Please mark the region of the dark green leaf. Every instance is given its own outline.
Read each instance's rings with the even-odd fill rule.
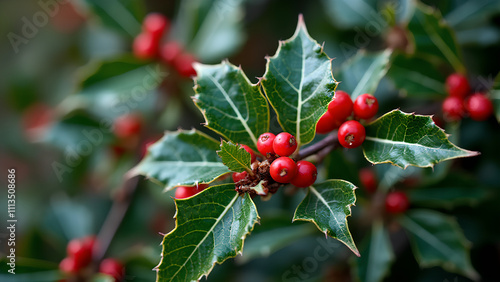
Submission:
[[[411,203],[419,206],[450,209],[457,206],[470,206],[478,204],[483,199],[487,196],[487,192],[479,187],[463,187],[452,186],[448,187],[435,187],[416,189],[411,190],[408,194]]]
[[[233,144],[230,142],[222,141],[220,146],[221,150],[217,152],[223,163],[227,166],[229,170],[236,172],[251,171],[251,155],[243,148],[239,145]]]
[[[491,92],[491,96],[490,97],[492,101],[493,102],[495,115],[499,123],[500,121],[500,71],[495,80],[494,86]]]
[[[166,190],[170,190],[174,187],[181,185],[187,185],[192,186],[201,183],[209,183],[220,176],[229,172],[227,168],[220,160],[216,152],[220,147],[218,142],[206,135],[196,130],[165,133],[164,137],[148,148],[148,153],[140,163],[129,172],[129,176],[139,175],[143,175],[151,179],[164,185]]]
[[[385,24],[385,20],[380,13],[378,13],[376,9],[377,5],[377,0],[323,0],[326,11],[329,15],[328,19],[329,19],[336,25],[343,28],[364,27],[370,22],[374,22],[378,25]]]
[[[196,196],[181,200],[176,200],[177,211],[176,216],[176,228],[164,237],[162,244],[163,248],[161,263],[157,266],[157,281],[196,281],[209,274],[216,262],[220,264],[229,258],[233,257],[242,252],[244,239],[259,219],[255,206],[249,195],[240,196],[234,190],[234,183],[210,187]]]
[[[468,29],[472,27],[476,27],[483,26],[487,25],[491,19],[494,15],[500,12],[500,2],[496,0],[476,0],[474,1],[465,1],[459,6],[454,9],[449,13],[445,17],[448,24],[456,30],[459,29]]]
[[[465,72],[465,68],[463,64],[463,60],[453,31],[444,21],[440,13],[421,3],[416,5],[415,13],[407,26],[413,37],[416,52],[419,53],[431,56],[438,59],[443,59],[449,63],[456,71],[461,73]]]
[[[389,273],[392,264],[394,260],[394,256],[388,232],[384,227],[381,221],[377,219],[372,226],[372,232],[368,242],[361,247],[361,257],[354,259],[357,278],[361,281],[366,282],[373,282],[382,281],[385,276]]]
[[[398,110],[393,110],[366,126],[366,138],[363,144],[363,151],[366,159],[374,164],[389,163],[404,168],[409,166],[430,167],[442,161],[456,158],[473,156],[478,155],[478,152],[467,151],[458,147],[450,142],[442,129],[435,125],[430,116],[426,116],[404,113]]]
[[[135,0],[120,0],[110,1],[86,0],[85,1],[99,18],[103,24],[132,37],[134,37],[141,32],[141,23],[145,13],[144,1]]]
[[[376,53],[368,53],[364,51],[359,52],[342,66],[336,74],[337,79],[340,81],[339,88],[340,89],[350,94],[353,101],[360,95],[366,93],[373,94],[377,88],[380,81],[383,78],[390,66],[389,59],[391,55],[390,49],[385,51]]]
[[[278,120],[283,130],[294,135],[299,146],[306,144],[313,140],[317,121],[326,112],[327,106],[333,96],[337,83],[333,77],[330,59],[323,51],[322,47],[313,39],[309,35],[302,17],[299,17],[297,28],[293,36],[289,39],[280,43],[278,50],[274,56],[268,58],[264,77],[261,81],[265,93],[278,116]]]
[[[400,89],[406,96],[427,99],[442,99],[447,96],[444,85],[446,77],[438,70],[434,64],[423,58],[416,56],[409,57],[403,54],[397,54],[393,59],[388,74],[398,89]]]
[[[440,213],[429,210],[411,210],[404,216],[400,216],[400,223],[408,232],[414,253],[417,260],[422,267],[440,266],[448,271],[462,274],[474,280],[478,279],[478,275],[473,268],[470,262],[469,253],[469,244],[456,221],[452,218]]]
[[[218,65],[208,66],[210,65],[194,64],[197,72],[195,91],[197,93],[194,99],[196,104],[200,109],[204,116],[207,123],[206,126],[233,142],[250,146],[252,149],[256,150],[257,138],[263,133],[269,131],[269,108],[266,100],[260,91],[259,86],[251,83],[241,69],[225,61]]]
[[[356,198],[354,191],[356,187],[352,184],[343,180],[328,180],[325,182],[310,186],[306,196],[296,209],[293,220],[309,221],[315,224],[321,232],[342,242],[358,256],[360,255],[353,240],[347,225],[347,216],[351,216],[351,206],[355,204]]]

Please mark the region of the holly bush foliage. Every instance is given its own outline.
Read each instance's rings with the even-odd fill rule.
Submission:
[[[17,42],[8,34],[1,43],[2,70],[7,82],[2,84],[1,125],[8,133],[0,140],[1,166],[16,168],[17,193],[16,276],[9,275],[6,256],[0,256],[0,281],[56,281],[70,277],[57,267],[66,254],[67,241],[95,234],[102,247],[91,266],[108,257],[118,258],[125,266],[125,279],[135,281],[226,281],[230,280],[333,281],[458,281],[498,281],[498,233],[494,220],[499,211],[500,164],[498,158],[500,107],[500,72],[495,58],[500,49],[499,23],[500,4],[497,0],[465,1],[400,1],[350,0],[294,1],[193,0],[164,2],[85,0],[51,6],[59,11],[50,13],[37,2],[1,3],[3,29],[26,38]],[[283,184],[275,194],[268,193],[264,184],[259,182],[246,193],[237,193],[230,174],[252,170],[250,154],[239,146],[244,144],[256,151],[257,138],[264,132],[278,133],[284,131],[295,135],[299,148],[291,158],[311,161],[319,168],[316,183],[304,189]],[[380,109],[375,119],[364,122],[367,138],[359,149],[341,149],[335,131],[327,135],[317,135],[314,128],[338,89],[348,92],[352,99],[369,92],[379,99]],[[175,69],[155,59],[143,61],[133,57],[132,41],[141,31],[141,23],[149,11],[159,11],[171,19],[171,28],[162,41],[174,41],[196,58],[194,79],[182,77]],[[453,122],[444,119],[440,104],[447,96],[446,77],[454,72],[467,75],[473,92],[483,92],[494,104],[494,116],[480,123],[467,118]],[[142,128],[135,138],[119,139],[112,129],[113,120],[132,112],[141,118]],[[395,191],[407,194],[409,209],[396,215],[383,208],[387,195]],[[191,198],[172,199],[176,186],[210,186]],[[358,172],[367,167],[376,177],[376,189],[369,191]],[[114,281],[110,275],[96,274],[90,266],[82,276],[93,281]],[[48,24],[39,27],[40,20],[31,11],[47,12]],[[24,37],[27,21],[33,22],[36,34]],[[294,35],[287,40],[279,40],[291,34],[297,15],[301,13]]]

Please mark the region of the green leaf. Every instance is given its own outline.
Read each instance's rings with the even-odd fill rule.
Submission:
[[[407,26],[413,37],[416,52],[422,54],[429,55],[437,59],[441,59],[443,58],[454,68],[456,72],[464,73],[465,69],[460,51],[453,31],[445,22],[439,12],[423,4],[420,3],[416,5],[415,13]]]
[[[451,143],[442,129],[435,125],[430,116],[425,116],[405,113],[398,110],[393,110],[366,126],[366,138],[363,144],[363,151],[366,159],[374,164],[389,163],[400,167],[405,168],[411,165],[419,167],[431,167],[440,162],[451,159],[478,155],[479,153],[462,149]]]
[[[469,253],[469,244],[458,224],[454,219],[438,212],[427,210],[413,210],[407,212],[406,215],[400,217],[400,224],[407,230],[416,259],[422,267],[427,267],[440,266],[448,271],[462,274],[477,281],[478,275],[473,268],[470,262]]]
[[[157,281],[196,281],[209,274],[216,262],[220,264],[229,258],[233,257],[242,252],[244,239],[259,219],[255,206],[248,193],[241,197],[234,190],[234,184],[224,184],[226,185],[213,186],[193,197],[181,200],[175,200],[177,208],[175,229],[165,236],[162,243],[163,247],[162,258],[157,268]]]
[[[470,187],[450,186],[448,187],[435,187],[415,189],[411,190],[408,194],[411,203],[419,206],[451,209],[457,206],[472,206],[477,204],[487,196],[487,192],[479,187]]]
[[[196,130],[165,133],[164,137],[148,148],[148,153],[141,162],[128,173],[129,176],[139,175],[143,175],[151,179],[164,185],[166,190],[170,190],[174,187],[182,185],[187,185],[192,186],[201,183],[209,183],[224,174],[230,172],[220,160],[216,152],[219,147],[219,143],[210,137]]]
[[[88,0],[83,1],[93,10],[93,14],[97,15],[103,24],[131,37],[134,37],[141,32],[141,23],[146,11],[143,1],[135,0],[120,0],[110,1]]]
[[[474,1],[464,1],[457,7],[445,16],[447,23],[455,30],[462,29],[468,29],[478,27],[483,27],[489,24],[491,20],[496,14],[500,12],[500,2],[496,0],[478,0]]]
[[[436,66],[425,59],[417,56],[410,57],[403,54],[397,54],[393,59],[388,74],[398,89],[400,89],[406,96],[411,97],[427,99],[443,99],[446,97],[445,84],[445,76],[438,70]]]
[[[221,150],[217,152],[223,163],[232,171],[236,172],[251,171],[251,155],[243,148],[236,144],[232,144],[231,142],[222,141],[220,146]]]
[[[322,0],[326,11],[329,15],[328,19],[337,26],[343,28],[364,27],[371,22],[375,22],[377,26],[381,23],[385,23],[385,20],[380,13],[376,10],[378,1],[374,0]]]
[[[493,102],[495,115],[499,123],[500,121],[500,71],[495,79],[494,85],[492,90],[491,93],[490,97],[492,101]]]
[[[302,17],[300,16],[295,33],[290,39],[281,42],[275,56],[267,58],[266,72],[261,82],[265,93],[270,103],[276,112],[278,120],[283,130],[295,136],[299,147],[312,141],[315,135],[316,124],[320,117],[326,112],[327,106],[333,97],[337,83],[333,77],[330,58],[323,52],[323,48],[313,39],[309,35]]]
[[[206,122],[206,126],[233,142],[250,146],[252,149],[256,150],[257,138],[263,133],[269,131],[269,109],[266,99],[260,91],[259,86],[251,83],[241,69],[225,61],[220,64],[211,66],[199,64],[195,64],[195,68],[197,72],[194,89],[196,93],[194,100],[196,104],[204,115]]]
[[[390,64],[389,61],[391,54],[391,50],[385,50],[385,51],[374,53],[368,53],[364,51],[360,51],[346,63],[342,65],[336,76],[340,83],[339,88],[344,91],[350,94],[353,101],[360,95],[366,93],[373,94],[377,88],[380,81],[384,76],[389,68]]]
[[[245,39],[244,26],[244,0],[185,0],[179,2],[179,9],[172,30],[172,37],[180,42],[198,58],[204,62],[213,61],[218,61],[229,56],[243,44]]]
[[[388,232],[384,227],[382,222],[377,219],[372,226],[372,232],[368,242],[364,245],[362,245],[361,252],[361,257],[354,260],[355,264],[355,272],[359,281],[368,282],[373,282],[382,281],[385,276],[389,273],[392,264],[394,260],[394,256]]]
[[[310,186],[306,196],[296,209],[293,220],[309,221],[315,224],[321,232],[342,242],[359,257],[359,252],[353,240],[347,225],[347,216],[351,216],[351,207],[356,201],[354,190],[356,186],[344,180],[328,180],[325,182]]]

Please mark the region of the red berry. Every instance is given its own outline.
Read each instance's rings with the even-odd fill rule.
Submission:
[[[202,191],[209,186],[207,185],[209,184],[198,184],[198,186],[178,186],[175,192],[175,198],[178,199],[182,199],[187,198],[193,196]]]
[[[67,256],[74,259],[74,263],[76,264],[78,268],[81,268],[86,266],[91,262],[92,256],[92,251],[93,245],[91,245],[87,242],[82,239],[73,239],[68,243],[67,248]]]
[[[339,126],[329,110],[318,120],[318,122],[316,126],[316,133],[321,134],[326,134],[332,131]]]
[[[302,160],[297,162],[296,167],[297,165],[297,170],[296,175],[291,181],[290,183],[297,187],[302,187],[300,188],[311,186],[316,181],[317,175],[317,169],[315,165],[307,161]]]
[[[408,198],[405,193],[398,191],[394,191],[396,192],[391,192],[386,196],[385,203],[385,207],[387,212],[392,214],[396,214],[405,212],[409,207],[409,202]]]
[[[335,92],[335,95],[331,101],[328,106],[328,110],[332,116],[332,118],[340,124],[348,118],[351,114],[353,110],[353,103],[348,93],[340,90]]]
[[[49,126],[53,120],[54,113],[52,109],[48,106],[44,104],[40,103],[36,103],[29,106],[23,113],[22,118],[22,122],[25,134],[28,139],[34,141],[38,140]]]
[[[175,41],[171,41],[166,43],[161,47],[160,52],[160,57],[163,62],[169,65],[173,65],[175,61],[175,60],[182,52],[182,48],[180,44]]]
[[[447,77],[445,85],[446,85],[446,89],[450,96],[461,98],[463,98],[471,91],[469,83],[466,77],[460,74],[456,73],[452,74]]]
[[[340,127],[338,131],[338,139],[341,145],[346,148],[355,148],[359,146],[364,142],[366,135],[365,129],[363,125],[357,121],[351,120],[343,123]]]
[[[457,121],[462,119],[462,118],[465,114],[465,109],[463,104],[464,104],[462,99],[457,97],[448,97],[443,101],[442,108],[443,114],[446,119],[450,121]]]
[[[63,272],[68,273],[77,273],[81,268],[81,266],[79,266],[74,258],[75,257],[66,257],[61,261],[59,265],[59,269]]]
[[[379,108],[378,101],[373,95],[365,93],[357,97],[354,103],[353,108],[355,116],[361,119],[369,119],[375,116]]]
[[[163,15],[159,13],[149,13],[145,18],[143,22],[143,32],[149,34],[154,38],[156,42],[160,41],[164,33],[169,31],[170,24],[169,20]]]
[[[273,161],[270,167],[270,174],[272,178],[276,181],[280,183],[288,183],[295,177],[297,169],[297,165],[291,158],[287,157],[280,157]]]
[[[132,48],[133,48],[133,52],[136,57],[140,59],[151,59],[155,57],[157,55],[158,51],[158,43],[151,34],[146,33],[142,33],[135,37]]]
[[[120,281],[124,279],[125,273],[124,267],[121,263],[116,260],[111,258],[108,258],[103,260],[100,264],[99,268],[99,272],[105,274],[109,275],[115,278],[115,281]]]
[[[242,171],[244,172],[238,173],[236,172],[232,174],[232,178],[234,182],[235,183],[236,183],[243,179],[247,178],[248,173],[246,171]]]
[[[125,114],[115,119],[114,124],[114,128],[113,130],[116,136],[120,138],[126,138],[135,136],[139,134],[142,126],[142,120],[140,116],[136,114]]]
[[[484,95],[480,93],[475,93],[465,100],[465,108],[469,114],[470,118],[477,121],[483,121],[493,114],[493,105],[490,99]]]
[[[372,169],[365,167],[367,168],[362,168],[359,172],[359,178],[362,185],[366,190],[367,192],[372,193],[376,191],[378,183],[377,182],[377,178],[374,171]]]
[[[283,132],[278,134],[275,138],[273,142],[273,149],[276,154],[280,156],[289,156],[294,153],[297,148],[297,143],[295,137],[289,133],[285,132]]]
[[[249,154],[250,152],[251,158],[251,163],[252,163],[256,160],[256,156],[254,152],[251,148],[246,145],[240,145],[240,147],[245,149]]]
[[[197,61],[196,60],[193,55],[185,53],[181,54],[175,58],[174,62],[174,66],[177,71],[181,76],[186,77],[190,77],[195,76],[197,75],[196,71],[193,66],[193,63]]]
[[[259,138],[257,142],[257,148],[260,153],[267,158],[268,158],[275,153],[273,147],[273,143],[275,139],[276,136],[272,133],[264,133],[259,136]]]

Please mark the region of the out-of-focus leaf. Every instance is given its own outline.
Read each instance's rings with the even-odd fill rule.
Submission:
[[[146,11],[143,1],[137,0],[113,0],[109,1],[89,0],[84,0],[85,3],[93,10],[94,14],[98,16],[100,20],[103,24],[131,37],[135,36],[141,32],[141,23]]]
[[[220,148],[219,143],[210,137],[196,130],[181,131],[166,133],[163,138],[152,145],[148,147],[148,152],[141,162],[128,173],[129,176],[139,175],[143,175],[164,185],[166,190],[170,190],[176,186],[185,185],[193,186],[199,183],[210,183],[223,174],[230,172],[217,155],[216,150]]]
[[[320,183],[309,187],[306,196],[296,209],[293,220],[309,221],[315,224],[321,232],[342,242],[359,257],[359,252],[353,240],[347,225],[347,216],[351,216],[351,207],[356,201],[354,190],[356,186],[344,180],[327,180],[326,182]]]
[[[162,243],[163,247],[161,263],[156,267],[158,272],[156,281],[196,281],[209,274],[216,263],[220,264],[229,258],[233,257],[242,252],[244,239],[252,229],[259,219],[255,206],[248,193],[241,197],[234,190],[234,184],[224,184],[226,185],[213,186],[193,197],[176,201],[177,210],[176,215],[176,228],[165,236]]]
[[[477,0],[473,1],[463,1],[460,6],[457,7],[450,12],[445,16],[446,22],[452,27],[457,30],[468,29],[472,27],[484,26],[486,24],[491,20],[491,17],[500,12],[500,2],[496,0]]]
[[[377,12],[376,8],[377,4],[377,0],[323,0],[326,11],[329,15],[328,19],[332,20],[332,23],[342,28],[346,28],[362,27],[371,22],[376,22],[378,25],[385,24],[385,21],[381,14]]]
[[[337,79],[340,81],[339,88],[340,89],[350,94],[353,101],[360,95],[366,93],[374,94],[380,81],[383,78],[390,66],[389,59],[392,51],[388,50],[376,53],[368,53],[364,51],[361,51],[343,65],[341,67],[336,74]]]
[[[485,199],[488,194],[487,191],[479,187],[468,187],[452,186],[444,187],[434,187],[414,189],[408,192],[408,195],[411,203],[420,206],[425,207],[442,208],[451,209],[457,206],[470,206],[478,204],[481,200]]]
[[[500,121],[500,72],[495,79],[495,81],[493,89],[492,89],[490,98],[491,98],[494,105],[494,112],[499,123]]]
[[[373,282],[382,281],[384,277],[388,274],[391,266],[394,260],[394,256],[388,232],[384,227],[382,222],[379,220],[372,225],[372,232],[368,242],[360,248],[361,257],[353,260],[355,264],[355,272],[359,281],[368,282]]]
[[[250,153],[243,148],[238,145],[230,143],[231,142],[222,141],[221,146],[221,150],[217,151],[217,153],[223,162],[230,170],[235,172],[251,171],[251,157]]]
[[[398,89],[400,89],[406,96],[425,99],[443,99],[446,95],[444,83],[446,78],[436,67],[436,66],[423,58],[416,56],[409,57],[403,54],[396,54],[393,59],[388,74]]]
[[[402,226],[407,230],[416,259],[422,267],[442,266],[445,270],[452,272],[459,273],[475,280],[479,277],[470,262],[469,245],[460,227],[454,219],[438,212],[427,210],[411,210],[399,218]]]
[[[393,110],[366,126],[366,138],[363,144],[363,152],[367,160],[374,164],[389,163],[400,167],[405,168],[411,165],[419,167],[430,167],[442,161],[456,158],[473,156],[478,155],[478,152],[467,151],[458,147],[450,142],[442,129],[435,125],[430,116],[426,116],[404,113],[398,110]]]
[[[260,91],[259,86],[251,83],[241,69],[225,61],[218,65],[211,66],[199,64],[195,64],[197,73],[195,90],[196,94],[194,101],[204,115],[207,127],[220,134],[230,141],[240,144],[248,145],[256,151],[257,139],[258,137],[269,130],[269,108],[266,100]]]
[[[432,8],[421,3],[418,3],[412,18],[408,25],[409,30],[413,36],[416,52],[434,57],[436,59],[443,59],[447,62],[454,68],[456,72],[464,73],[465,69],[461,53],[458,46],[453,30],[445,23],[440,13]]]
[[[332,100],[337,83],[333,77],[330,59],[323,51],[322,47],[313,39],[309,35],[302,17],[300,16],[296,30],[293,36],[289,39],[280,43],[278,50],[274,56],[268,58],[265,75],[261,81],[265,93],[270,103],[278,116],[278,120],[283,130],[295,136],[299,147],[312,141],[315,135],[316,124],[320,117],[326,112],[328,103]]]

